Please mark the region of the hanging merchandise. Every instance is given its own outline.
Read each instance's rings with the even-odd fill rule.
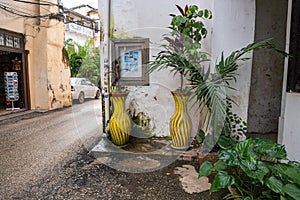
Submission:
[[[17,71],[21,70],[21,62],[22,61],[18,60],[17,56],[13,61],[12,59],[13,66],[13,70]]]
[[[14,101],[18,101],[19,100],[18,85],[18,76],[17,72],[4,72],[4,79],[5,87],[6,99],[7,101],[11,101],[12,106],[11,108],[7,108],[7,110],[11,110],[20,109],[18,108],[14,108]]]

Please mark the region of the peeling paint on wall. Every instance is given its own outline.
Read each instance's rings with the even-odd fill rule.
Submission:
[[[169,120],[172,114],[174,108],[174,104],[171,93],[170,94],[169,90],[158,85],[154,85],[147,87],[130,87],[130,92],[127,98],[126,103],[127,110],[129,110],[134,119],[135,116],[140,124],[148,129],[148,134],[159,136],[169,136]],[[168,107],[165,105],[165,101],[170,102]],[[135,133],[142,135],[146,133]]]

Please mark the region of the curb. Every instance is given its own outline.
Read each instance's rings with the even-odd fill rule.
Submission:
[[[22,111],[12,112],[6,113],[1,115],[0,113],[0,123],[9,122],[10,120],[15,121],[16,118],[21,120],[24,119],[29,119],[47,112],[48,111],[40,110],[42,111],[30,110],[20,110]]]

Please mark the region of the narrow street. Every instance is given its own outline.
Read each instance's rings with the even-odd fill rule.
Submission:
[[[72,107],[57,111],[50,111],[39,116],[28,119],[5,124],[1,124],[0,135],[1,138],[0,143],[1,182],[0,199],[9,199],[21,190],[19,189],[27,186],[41,178],[45,172],[52,170],[55,165],[76,152],[79,147],[83,146],[88,149],[98,142],[101,133],[100,130],[101,121],[100,100],[91,100],[81,104],[76,104]]]
[[[226,191],[215,193],[210,195],[208,191],[190,194],[185,192],[179,177],[176,172],[176,168],[184,169],[188,166],[195,169],[194,173],[197,173],[198,165],[198,160],[189,160],[179,159],[170,165],[156,171],[148,173],[129,173],[118,171],[103,164],[89,152],[94,145],[98,143],[101,135],[100,127],[101,123],[100,101],[96,100],[91,100],[81,104],[76,104],[71,107],[60,110],[43,113],[32,113],[25,117],[21,117],[13,119],[1,124],[0,136],[1,136],[0,148],[1,152],[0,159],[0,169],[1,173],[0,186],[0,199],[6,200],[17,199],[38,199],[99,200],[134,200],[138,199],[149,200],[161,199],[168,200],[176,199],[181,200],[191,199],[204,200],[210,199],[215,200],[221,199],[226,195]],[[201,186],[201,184],[194,182],[190,182],[195,185],[191,188]]]

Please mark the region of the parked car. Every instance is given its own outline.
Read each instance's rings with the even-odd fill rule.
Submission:
[[[83,103],[85,99],[89,98],[93,98],[98,99],[100,95],[100,91],[98,87],[93,84],[92,82],[85,78],[71,78],[71,85],[72,99],[74,100],[78,100],[79,103]]]

